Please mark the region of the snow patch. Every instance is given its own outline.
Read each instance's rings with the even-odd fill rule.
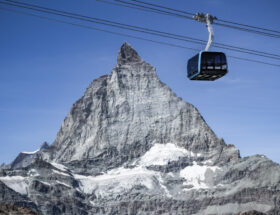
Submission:
[[[215,173],[218,169],[221,169],[217,166],[208,166],[204,165],[204,166],[197,165],[197,163],[195,162],[193,162],[193,166],[189,166],[180,171],[180,176],[184,178],[186,180],[184,183],[184,185],[189,185],[193,187],[189,188],[190,189],[205,189],[209,188],[209,187],[206,181],[206,174],[208,174],[207,177],[207,181],[209,181],[214,177]],[[187,190],[189,189],[184,189]]]
[[[51,184],[47,182],[41,181],[39,182],[48,186],[51,186]]]
[[[206,160],[201,163],[204,165],[213,165],[213,161],[211,160]]]
[[[169,143],[165,144],[154,144],[154,146],[142,156],[140,161],[140,165],[146,166],[155,165],[167,165],[169,161],[175,161],[179,159],[181,157],[193,157],[200,156],[200,154],[196,154],[190,151],[189,151],[182,147],[180,147],[172,143]]]
[[[164,181],[161,175],[159,175],[158,179],[160,183],[159,182],[160,185],[164,190],[167,196],[167,197],[171,198],[172,196],[167,188],[164,184]]]
[[[24,154],[35,154],[40,151],[38,150],[40,149],[36,150],[32,152],[21,152]]]
[[[171,143],[166,144],[156,144],[139,159],[134,162],[135,167],[129,168],[119,167],[97,176],[89,176],[74,174],[74,178],[79,181],[79,185],[80,191],[89,194],[93,193],[99,198],[114,198],[118,195],[122,195],[134,188],[141,186],[145,187],[152,192],[157,192],[157,194],[163,194],[169,198],[173,197],[164,182],[164,174],[157,171],[147,169],[146,167],[153,165],[167,165],[171,161],[175,161],[182,157],[192,157],[196,158],[202,155],[197,154]],[[189,170],[188,167],[180,172],[180,177],[185,177],[188,183],[192,183],[197,187],[206,187],[206,183],[203,183],[206,171],[215,170],[215,167],[206,167],[206,169],[197,169],[198,172],[190,176],[189,171],[193,172],[193,166]],[[168,173],[168,177],[175,177],[174,173]]]
[[[34,177],[40,176],[40,175],[36,169],[32,169],[28,171],[28,175]]]
[[[74,175],[75,179],[80,180],[80,186],[81,190],[85,193],[90,194],[94,192],[98,196],[104,197],[107,196],[111,196],[115,194],[120,194],[130,190],[136,185],[140,185],[144,186],[149,189],[153,189],[157,186],[158,182],[155,177],[156,173],[145,168],[141,167],[136,167],[132,169],[120,167],[107,172],[106,174],[97,176],[92,176]]]
[[[69,188],[71,188],[69,185],[60,181],[56,180],[56,183],[59,184],[63,185]]]
[[[54,173],[66,176],[68,176],[70,175],[64,172],[61,172],[56,170],[52,170]]]
[[[21,176],[6,176],[4,177],[0,177],[0,180],[7,186],[17,192],[24,195],[27,195],[28,189],[28,180]]]
[[[51,162],[52,163],[50,164],[58,169],[63,171],[67,171],[67,167],[64,166],[64,165],[53,162]]]

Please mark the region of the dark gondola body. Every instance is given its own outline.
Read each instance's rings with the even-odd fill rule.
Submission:
[[[198,80],[213,81],[223,76],[228,72],[228,68],[225,54],[221,52],[214,52],[202,51],[196,55],[190,59],[189,59],[187,68],[188,72],[187,77],[191,80]]]

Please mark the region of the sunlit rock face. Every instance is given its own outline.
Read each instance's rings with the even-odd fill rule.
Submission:
[[[119,52],[117,60],[118,64],[112,71],[110,75],[104,76],[92,82],[81,99],[76,102],[65,119],[54,144],[55,149],[50,158],[57,161],[66,163],[93,160],[97,157],[105,162],[110,162],[116,165],[120,165],[125,162],[129,162],[145,153],[151,147],[156,143],[174,143],[196,153],[203,153],[205,159],[211,158],[214,163],[222,163],[229,160],[234,161],[238,160],[238,150],[233,147],[226,146],[213,132],[207,125],[195,107],[179,98],[164,84],[159,79],[153,67],[142,60],[134,49],[125,42]],[[93,161],[94,168],[98,168],[99,164]],[[106,156],[109,152],[110,156]]]
[[[0,169],[0,193],[5,193],[0,200],[0,204],[19,205],[41,214],[184,214],[231,215],[244,214],[280,214],[280,167],[262,155],[240,158],[238,150],[232,145],[227,145],[223,140],[218,138],[206,123],[195,107],[179,98],[163,83],[159,80],[154,67],[146,63],[129,44],[124,43],[120,49],[117,59],[117,64],[110,74],[94,80],[86,90],[82,98],[75,103],[66,117],[53,144],[34,154],[25,152],[24,159],[16,159],[17,168],[9,169],[8,167]]]

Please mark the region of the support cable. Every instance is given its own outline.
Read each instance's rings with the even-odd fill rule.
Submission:
[[[225,20],[221,20],[222,23],[216,22],[215,25],[216,25],[246,32],[253,33],[265,36],[276,38],[280,38],[280,34],[274,34],[276,33],[280,33],[279,31],[272,30],[264,28],[247,25],[243,24],[239,24],[241,27],[233,25],[229,25],[230,23],[236,23],[234,22],[227,21]],[[177,13],[165,11],[161,9],[158,9],[147,6],[138,3],[133,3],[122,0],[115,0],[115,1],[123,3],[124,4],[118,4],[118,6],[122,6],[127,7],[127,5],[130,5],[130,8],[141,10],[146,9],[143,11],[147,11],[150,10],[149,12],[153,11],[153,12],[166,15],[173,16],[181,18],[189,19],[193,19],[191,17]],[[169,8],[170,11],[180,11],[180,13],[187,14],[194,14],[192,13],[191,13],[175,9],[173,9]],[[106,3],[110,4],[112,3],[105,0],[95,0]],[[156,7],[161,8],[168,8],[158,5],[156,5]],[[153,4],[145,2],[146,5],[154,5],[155,8],[155,4]],[[137,0],[129,0],[135,2]],[[229,24],[224,24],[224,23],[229,23]],[[267,32],[263,32],[265,31],[269,31]],[[270,32],[274,32],[272,33],[268,33]],[[141,2],[139,1],[137,1],[137,2]],[[264,31],[260,31],[261,30],[262,30]]]
[[[46,20],[70,25],[77,27],[84,28],[89,30],[93,30],[107,33],[119,36],[127,37],[139,40],[146,41],[162,45],[164,45],[177,48],[185,49],[195,51],[200,51],[199,49],[193,48],[188,47],[176,44],[159,41],[149,39],[141,37],[128,34],[121,33],[99,28],[94,27],[82,24],[79,24],[62,20],[52,18],[35,14],[27,12],[16,10],[11,9],[3,7],[0,7],[0,10],[11,12],[13,13],[26,15]],[[273,66],[278,67],[280,67],[280,64],[276,64],[257,60],[239,57],[233,56],[229,56],[227,57],[231,58],[244,61],[256,63]]]
[[[108,26],[113,27],[121,28],[122,29],[140,32],[157,36],[169,38],[198,44],[205,44],[206,41],[190,37],[159,31],[154,30],[131,25],[124,24],[117,22],[115,22],[108,20],[96,18],[68,12],[59,10],[52,9],[31,4],[24,3],[11,0],[3,0],[6,2],[0,2],[0,3],[9,5],[23,8],[51,14],[62,16],[69,18],[76,19],[80,20]],[[255,55],[263,57],[270,58],[278,60],[280,59],[280,55],[272,54],[255,50],[248,49],[216,43],[213,46],[220,48],[238,52]]]

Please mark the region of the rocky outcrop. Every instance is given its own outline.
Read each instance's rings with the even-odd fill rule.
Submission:
[[[43,151],[48,149],[49,147],[48,143],[46,142],[45,142],[41,145],[40,149],[33,152],[21,152],[16,158],[10,165],[10,168],[14,169],[26,167],[31,164],[35,157],[39,156]]]
[[[39,214],[27,208],[21,207],[22,206],[10,205],[5,205],[7,204],[1,205],[0,203],[0,214],[3,215],[37,215]]]
[[[12,189],[7,186],[0,180],[0,212],[3,211],[6,213],[9,208],[12,208],[9,206],[13,206],[15,208],[19,208],[21,207],[29,209],[29,211],[33,211],[34,213],[38,212],[38,209],[36,205],[26,196],[24,196]],[[15,187],[13,186],[12,186],[13,188]]]
[[[53,144],[33,157],[18,157],[13,164],[14,169],[0,169],[0,191],[4,193],[0,203],[14,205],[22,201],[23,207],[34,208],[34,212],[45,214],[182,214],[208,215],[265,214],[271,215],[280,214],[280,166],[264,156],[259,155],[241,158],[238,150],[232,145],[227,145],[224,140],[217,137],[194,106],[177,97],[166,85],[159,80],[154,67],[144,62],[130,45],[124,43],[119,52],[116,66],[111,73],[94,80],[86,90],[82,98],[75,103],[66,117]]]

